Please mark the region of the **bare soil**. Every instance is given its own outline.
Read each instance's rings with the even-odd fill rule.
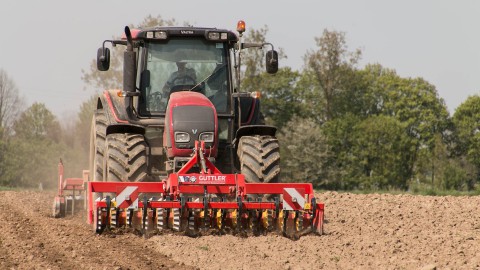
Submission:
[[[317,199],[325,203],[326,213],[325,236],[307,235],[295,241],[274,234],[245,238],[229,235],[218,236],[212,235],[195,238],[167,233],[146,239],[131,233],[116,235],[109,234],[95,235],[90,225],[86,224],[84,212],[62,219],[50,218],[54,192],[16,191],[1,191],[0,196],[0,269],[480,269],[480,197],[442,197],[378,194],[361,195],[331,192],[317,194]]]

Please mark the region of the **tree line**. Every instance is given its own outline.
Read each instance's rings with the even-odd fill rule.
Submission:
[[[7,72],[0,69],[0,110],[2,117],[0,121],[0,186],[15,187],[33,187],[54,188],[57,184],[57,166],[61,159],[68,169],[67,177],[81,177],[81,171],[88,167],[89,133],[91,118],[93,111],[93,97],[82,104],[74,122],[61,125],[57,117],[42,103],[35,102],[25,109],[25,102],[20,96],[15,83],[8,76]]]
[[[475,189],[479,178],[480,157],[478,153],[480,109],[480,96],[471,96],[455,110],[451,117],[444,102],[434,86],[422,78],[403,78],[393,70],[376,63],[366,65],[362,68],[358,67],[362,50],[349,50],[343,32],[324,30],[323,34],[315,39],[317,47],[304,55],[304,67],[300,72],[284,66],[275,77],[262,72],[250,73],[247,66],[244,87],[249,90],[261,89],[263,96],[262,109],[268,123],[279,128],[278,136],[282,144],[282,168],[284,181],[313,182],[318,188],[350,190],[419,190],[432,189],[469,191]],[[262,70],[255,66],[252,70]]]
[[[311,182],[318,188],[341,190],[416,190],[433,189],[469,191],[479,189],[480,157],[480,96],[470,96],[450,116],[443,99],[439,96],[435,86],[422,78],[402,78],[394,70],[375,63],[359,67],[362,50],[349,50],[345,32],[324,30],[320,37],[315,37],[315,48],[306,52],[304,56],[304,67],[299,71],[283,65],[275,76],[264,72],[264,52],[260,50],[249,50],[244,52],[241,91],[260,91],[262,95],[262,111],[268,124],[276,126],[281,146],[282,166],[282,181]],[[95,102],[95,96],[83,103],[75,121],[66,125],[60,125],[58,118],[49,111],[44,104],[35,103],[26,109],[14,83],[4,70],[0,70],[0,186],[35,186],[44,179],[47,185],[55,186],[56,165],[60,157],[67,163],[73,175],[77,175],[88,166],[89,138],[91,119]],[[93,59],[89,70],[82,70],[82,78],[85,83],[100,89],[121,87],[121,53],[112,52],[112,70],[107,73],[98,73]],[[267,40],[268,30],[266,26],[259,29],[250,29],[245,36],[245,42],[263,42]],[[136,27],[143,27],[176,24],[175,20],[166,20],[159,17],[148,16]],[[287,57],[281,49],[280,57]]]

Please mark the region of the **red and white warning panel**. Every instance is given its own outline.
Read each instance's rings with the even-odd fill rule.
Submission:
[[[283,210],[300,210],[304,209],[305,203],[305,189],[301,188],[284,188],[283,197]]]
[[[117,195],[115,199],[118,206],[118,207],[125,208],[129,207],[138,208],[138,194],[139,196],[138,187],[136,186],[127,186]]]

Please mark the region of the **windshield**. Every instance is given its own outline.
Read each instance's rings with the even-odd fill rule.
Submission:
[[[183,91],[196,91],[202,93],[210,99],[216,108],[218,112],[227,112],[228,80],[228,69],[226,55],[226,50],[224,43],[214,43],[203,40],[195,39],[174,39],[164,43],[151,43],[146,45],[147,53],[146,58],[145,69],[148,74],[149,82],[142,90],[142,94],[144,101],[141,111],[147,114],[154,113],[160,113],[165,111],[169,96],[172,92]]]

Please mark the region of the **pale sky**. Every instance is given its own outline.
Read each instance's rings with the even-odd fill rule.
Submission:
[[[257,29],[267,25],[269,29],[268,40],[278,47],[283,48],[288,57],[279,64],[299,70],[303,68],[303,57],[308,50],[315,48],[314,37],[319,37],[325,29],[345,32],[349,49],[361,48],[363,52],[360,68],[369,63],[378,63],[385,67],[393,69],[402,77],[422,77],[434,85],[451,113],[469,96],[478,94],[480,89],[480,1],[470,0],[449,1],[445,0],[405,0],[399,1],[373,0],[259,1],[189,0],[179,1],[120,1],[86,0],[76,1],[54,0],[33,1],[15,0],[0,0],[0,69],[5,70],[18,87],[21,95],[25,97],[28,105],[34,102],[42,102],[61,119],[75,114],[82,102],[95,93],[95,89],[86,88],[81,79],[81,69],[88,69],[91,61],[104,40],[121,34],[125,25],[140,23],[148,15],[160,15],[165,19],[175,18],[179,23],[187,21],[196,26],[224,28],[234,30],[239,19],[245,20],[248,27]]]

